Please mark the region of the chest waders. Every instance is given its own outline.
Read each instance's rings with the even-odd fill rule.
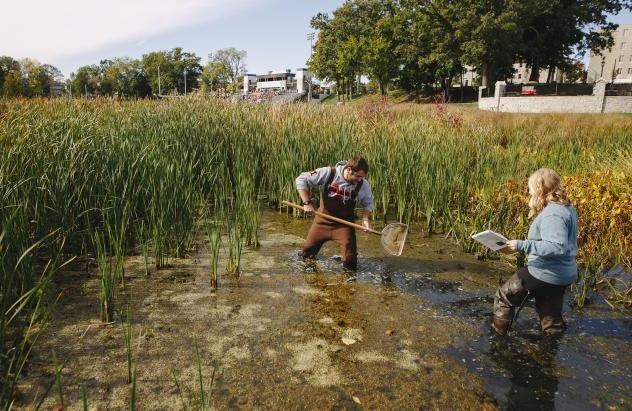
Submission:
[[[302,250],[302,254],[304,258],[314,258],[318,253],[325,242],[332,240],[336,242],[340,247],[340,252],[342,256],[343,267],[354,271],[357,267],[357,249],[355,229],[319,216],[316,216],[307,236],[306,242]],[[351,192],[350,199],[344,202],[344,193],[342,198],[328,196],[332,183],[336,175],[335,167],[331,167],[330,174],[326,182],[320,189],[320,204],[319,211],[351,222],[355,222],[355,206],[357,195],[364,181],[360,181]]]

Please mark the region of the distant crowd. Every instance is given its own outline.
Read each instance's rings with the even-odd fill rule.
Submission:
[[[255,91],[247,94],[243,96],[243,100],[252,102],[257,103],[262,103],[271,101],[273,97],[277,96],[281,94],[279,91],[271,90],[264,91]]]

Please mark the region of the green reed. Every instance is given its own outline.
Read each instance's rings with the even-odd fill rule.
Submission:
[[[102,322],[109,323],[113,321],[114,311],[114,275],[112,259],[110,255],[106,250],[105,238],[102,233],[96,232],[93,236],[93,241],[97,263],[100,286],[99,293],[99,298],[100,318]]]
[[[207,239],[209,248],[210,278],[210,284],[212,289],[217,289],[219,285],[220,276],[218,260],[219,262],[219,255],[221,244],[221,234],[219,226],[215,223],[211,222],[207,219],[206,223]]]

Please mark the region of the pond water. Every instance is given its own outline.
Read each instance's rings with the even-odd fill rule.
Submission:
[[[209,265],[204,245],[190,259],[170,260],[170,266],[145,278],[141,256],[129,256],[127,267],[128,285],[117,297],[117,308],[124,314],[127,301],[131,301],[134,327],[134,359],[137,369],[137,409],[171,409],[196,408],[200,399],[200,369],[206,398],[213,409],[548,409],[566,410],[629,409],[632,398],[632,322],[629,315],[598,305],[579,311],[566,307],[565,318],[570,328],[560,340],[542,339],[532,304],[526,306],[508,338],[490,336],[489,327],[493,292],[499,283],[513,273],[508,262],[482,262],[439,236],[424,239],[412,228],[402,257],[391,257],[382,252],[378,237],[359,232],[358,242],[360,254],[358,272],[343,272],[335,243],[325,245],[318,260],[306,263],[296,257],[311,221],[272,212],[263,212],[260,248],[243,250],[241,278],[224,277],[216,293],[209,288]],[[64,365],[61,378],[66,409],[82,409],[81,385],[85,386],[89,409],[127,409],[130,395],[124,333],[121,324],[99,325],[96,269],[84,263],[57,276],[55,286],[62,296],[51,314],[51,324],[43,331],[21,384],[16,408],[31,409],[54,380],[51,350]],[[50,409],[60,402],[56,385],[45,399],[42,409]],[[196,350],[201,358],[199,369],[196,362]]]

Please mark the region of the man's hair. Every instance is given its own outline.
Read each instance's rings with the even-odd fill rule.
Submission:
[[[349,160],[348,161],[346,166],[351,168],[352,170],[356,172],[361,170],[365,172],[365,174],[368,174],[369,170],[369,166],[367,160],[364,158],[360,156],[355,156]]]

